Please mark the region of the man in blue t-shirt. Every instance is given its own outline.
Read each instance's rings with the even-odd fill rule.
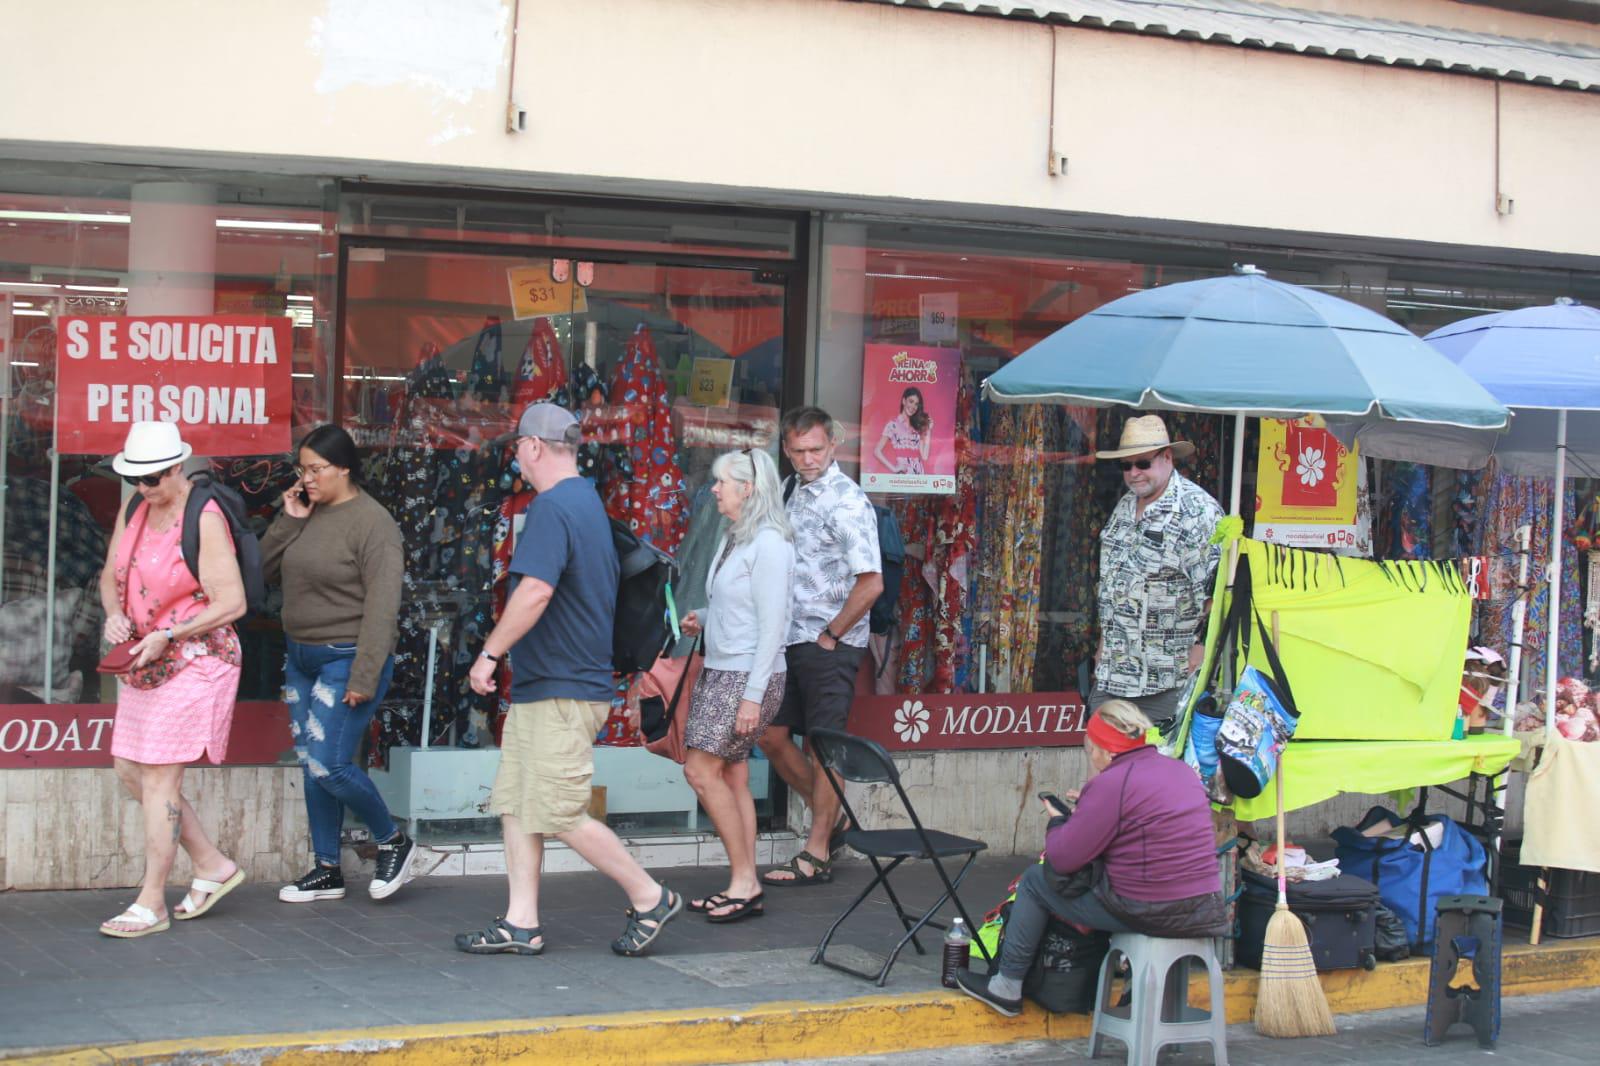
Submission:
[[[457,949],[473,954],[541,954],[545,948],[537,909],[544,836],[552,833],[625,890],[631,905],[624,934],[611,944],[614,953],[639,956],[683,906],[683,898],[651,878],[604,823],[588,817],[593,741],[608,717],[612,692],[612,633],[620,568],[608,519],[595,489],[577,472],[576,457],[582,431],[574,415],[557,405],[541,403],[528,406],[517,423],[517,457],[522,473],[536,491],[509,568],[517,578],[503,612],[468,676],[479,694],[494,693],[496,668],[503,655],[511,656],[511,708],[502,733],[501,761],[491,796],[491,809],[502,817],[509,890],[507,913],[483,930],[456,935]]]

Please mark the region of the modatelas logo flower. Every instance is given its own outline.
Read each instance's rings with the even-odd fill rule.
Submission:
[[[929,730],[930,715],[921,700],[905,700],[895,713],[894,720],[894,731],[903,743],[918,743]]]

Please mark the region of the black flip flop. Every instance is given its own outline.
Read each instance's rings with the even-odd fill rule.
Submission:
[[[722,914],[707,912],[706,916],[708,923],[723,924],[738,921],[746,918],[761,917],[764,913],[764,892],[759,892],[748,898],[729,897],[723,896],[720,906],[734,905],[734,909]]]
[[[704,914],[731,901],[724,893],[718,892],[698,900],[687,900],[686,909],[692,912]]]

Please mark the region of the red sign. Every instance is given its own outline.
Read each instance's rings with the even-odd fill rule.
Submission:
[[[110,749],[116,705],[106,704],[0,704],[0,770],[111,767]],[[277,701],[241,702],[236,705],[224,765],[275,765],[292,753],[287,706]]]
[[[851,734],[877,741],[890,751],[918,751],[1083,745],[1088,712],[1084,699],[1076,692],[1048,693],[991,693],[940,695],[855,696],[847,728]]]
[[[106,454],[120,451],[133,421],[164,421],[178,424],[184,440],[200,455],[254,455],[287,452],[290,448],[292,332],[290,318],[238,315],[214,316],[124,316],[62,317],[58,324],[58,448],[64,454]]]

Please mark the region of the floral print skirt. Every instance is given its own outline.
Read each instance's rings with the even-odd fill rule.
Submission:
[[[756,729],[746,736],[735,731],[735,721],[749,675],[743,671],[728,671],[706,668],[701,671],[693,690],[685,735],[685,747],[703,751],[730,762],[746,761],[756,742],[776,716],[780,708],[785,688],[786,672],[777,672],[772,675],[763,695],[760,718]]]

